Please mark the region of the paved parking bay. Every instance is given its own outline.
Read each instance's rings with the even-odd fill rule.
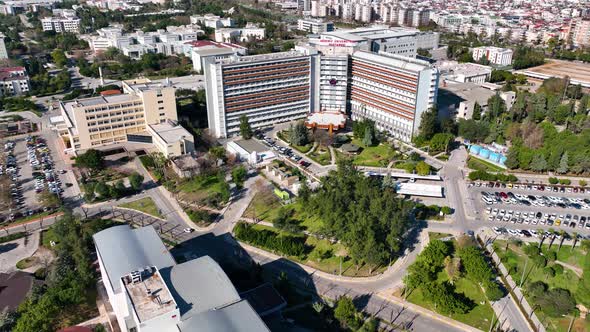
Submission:
[[[25,201],[25,205],[26,209],[34,208],[39,208],[39,202],[35,190],[35,181],[33,177],[33,171],[32,167],[28,161],[27,157],[27,153],[26,142],[24,138],[19,138],[21,139],[14,140],[15,142],[14,154],[17,160],[17,163],[20,168],[18,181],[22,187],[22,191],[23,197]]]

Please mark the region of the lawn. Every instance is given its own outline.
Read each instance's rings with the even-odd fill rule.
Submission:
[[[153,199],[149,197],[146,197],[141,199],[126,203],[125,203],[118,206],[125,208],[132,209],[148,214],[158,218],[162,218],[163,217],[160,212]]]
[[[475,306],[468,312],[464,314],[450,314],[448,316],[456,320],[477,328],[483,330],[488,330],[490,327],[492,316],[495,322],[497,319],[491,306],[487,300],[483,290],[478,284],[463,276],[454,283],[456,293],[461,293],[474,302]],[[422,288],[418,288],[411,292],[407,299],[408,301],[433,311],[438,312],[431,302],[424,299]],[[450,234],[440,233],[429,233],[431,240],[438,238],[444,238]],[[448,276],[444,270],[438,274],[438,282],[448,281]],[[454,239],[453,244],[457,245]]]
[[[527,274],[523,288],[528,284],[537,281],[541,281],[547,284],[549,288],[561,288],[569,290],[572,294],[576,293],[578,284],[581,280],[574,272],[567,268],[564,268],[564,272],[551,277],[544,273],[542,268],[538,268],[532,265],[530,260],[527,266],[527,255],[522,251],[522,247],[520,247],[514,243],[508,243],[508,250],[506,251],[506,247],[507,241],[497,239],[494,243],[494,248],[508,270],[515,282],[519,283],[522,277],[523,271]],[[547,243],[542,246],[542,251],[545,255],[548,251],[553,251],[557,253],[557,260],[565,262],[582,268],[582,264],[585,254],[581,248],[576,248],[572,251],[570,246],[562,246],[561,250],[557,251],[558,243],[554,243],[550,250]],[[567,331],[572,316],[562,317],[550,317],[544,314],[541,307],[536,313],[547,329],[551,331]],[[573,331],[590,331],[590,324],[581,319],[577,319],[574,324],[575,328]],[[555,264],[551,262],[546,265],[551,266]],[[532,301],[529,300],[529,304],[533,305]],[[528,270],[524,270],[526,264]]]
[[[221,181],[217,175],[210,175],[206,176],[200,176],[194,177],[178,185],[177,188],[181,193],[181,198],[186,199],[190,201],[199,201],[211,196],[215,194],[220,194],[223,192],[223,188],[226,184]]]
[[[395,151],[390,145],[386,144],[380,144],[376,146],[369,147],[365,147],[359,139],[353,139],[352,144],[362,147],[362,151],[358,155],[354,157],[353,164],[361,166],[382,167],[386,167],[389,163],[395,156]]]
[[[270,230],[278,235],[281,234],[306,238],[305,242],[306,248],[304,257],[296,257],[288,256],[287,258],[291,260],[314,268],[328,273],[339,274],[341,261],[342,261],[342,275],[353,277],[362,277],[374,275],[384,272],[387,266],[380,266],[376,268],[366,265],[359,266],[358,268],[353,264],[352,259],[348,256],[346,248],[341,244],[337,243],[333,243],[325,239],[320,239],[313,236],[309,236],[302,234],[296,234],[282,231],[272,227],[257,224],[252,226],[255,230]],[[321,258],[314,254],[314,251],[320,252],[324,252],[327,257]]]
[[[263,191],[256,193],[243,215],[243,217],[252,219],[257,218],[263,220],[267,222],[271,222],[275,219],[279,209],[283,206],[280,199],[270,190],[263,190]]]
[[[307,155],[309,156],[309,157],[321,165],[330,165],[331,163],[331,156],[330,152],[328,148],[323,146],[318,146],[314,151]]]
[[[473,157],[475,156],[470,156],[467,162],[467,165],[470,169],[486,171],[491,172],[501,172],[505,171],[505,169],[486,161],[479,158]]]
[[[61,212],[57,211],[46,211],[48,212],[43,212],[24,217],[19,218],[4,225],[3,226],[5,227],[12,226],[29,222],[35,220],[45,218],[49,216],[57,214],[61,214]]]
[[[313,145],[314,144],[308,144],[303,146],[293,145],[289,145],[292,147],[296,150],[304,154],[308,152],[312,149]]]
[[[435,232],[429,232],[429,237],[430,241],[436,240],[438,239],[442,239],[453,236],[451,235],[453,234]]]

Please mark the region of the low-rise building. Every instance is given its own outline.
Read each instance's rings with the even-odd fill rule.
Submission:
[[[217,29],[222,28],[233,27],[234,23],[231,17],[226,17],[223,18],[219,16],[212,14],[206,14],[201,16],[200,15],[192,16],[191,15],[190,20],[191,24],[200,24],[210,28]]]
[[[472,49],[472,56],[475,61],[479,61],[483,56],[492,64],[498,65],[507,66],[511,65],[512,61],[513,52],[511,49],[503,48],[488,46],[483,46]]]
[[[468,119],[472,118],[474,109],[476,102],[481,108],[481,114],[485,113],[488,108],[488,100],[497,93],[505,102],[507,109],[511,108],[515,100],[515,93],[511,91],[505,92],[501,92],[493,91],[487,88],[474,83],[470,82],[466,83],[450,84],[440,87],[438,97],[438,108],[439,114],[444,117]]]
[[[191,153],[195,150],[194,145],[194,137],[184,128],[176,122],[169,120],[165,122],[156,124],[147,124],[147,132],[152,136],[152,142],[163,154],[167,158],[175,157],[190,153]]]
[[[317,34],[322,33],[334,31],[334,23],[329,21],[325,21],[318,19],[298,19],[298,30],[305,31],[313,34]]]
[[[215,30],[215,42],[231,42],[238,41],[243,42],[251,40],[263,40],[266,36],[264,27],[260,27],[258,24],[252,23],[247,23],[244,28],[220,28]]]
[[[29,78],[26,71],[25,67],[2,67],[0,70],[0,97],[26,95],[30,90],[30,85]]]
[[[235,155],[236,159],[240,161],[245,161],[252,165],[256,165],[276,158],[275,153],[271,149],[264,145],[253,139],[247,140],[236,140],[227,142],[226,147],[228,153]]]
[[[53,16],[49,17],[42,18],[41,21],[43,31],[54,31],[57,33],[69,32],[74,33],[80,33],[80,24],[81,20],[76,16],[76,11],[69,9],[53,9]]]
[[[172,331],[188,332],[195,331],[225,331],[229,332],[254,331],[270,331],[248,301],[241,298],[234,286],[219,265],[208,255],[182,263],[177,264],[152,226],[132,229],[127,224],[109,228],[93,235],[103,284],[117,320],[120,330],[141,332]]]
[[[458,63],[455,61],[449,61],[438,66],[441,73],[441,80],[443,81],[447,80],[461,83],[465,83],[469,82],[478,84],[482,84],[486,82],[490,79],[492,67],[471,63]]]

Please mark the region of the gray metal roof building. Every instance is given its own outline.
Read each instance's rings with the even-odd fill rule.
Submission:
[[[181,264],[177,264],[152,226],[135,229],[131,229],[127,224],[109,228],[93,235],[103,276],[107,275],[112,289],[108,289],[109,285],[105,282],[109,298],[122,330],[134,327],[140,332],[144,329],[167,331],[224,331],[231,332],[270,331],[247,300],[242,299],[225,273],[215,261],[207,255]],[[121,281],[138,271],[149,267],[156,267],[173,299],[172,304],[176,309],[162,315],[149,317],[139,322],[133,320],[136,303],[125,298],[127,289],[123,289]],[[180,313],[179,318],[173,311]]]

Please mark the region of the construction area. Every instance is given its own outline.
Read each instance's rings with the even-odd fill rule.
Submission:
[[[558,60],[549,60],[546,64],[539,66],[518,71],[515,71],[515,73],[523,74],[529,78],[543,80],[553,77],[563,78],[568,75],[571,84],[579,84],[584,87],[590,88],[590,64],[578,62]]]

